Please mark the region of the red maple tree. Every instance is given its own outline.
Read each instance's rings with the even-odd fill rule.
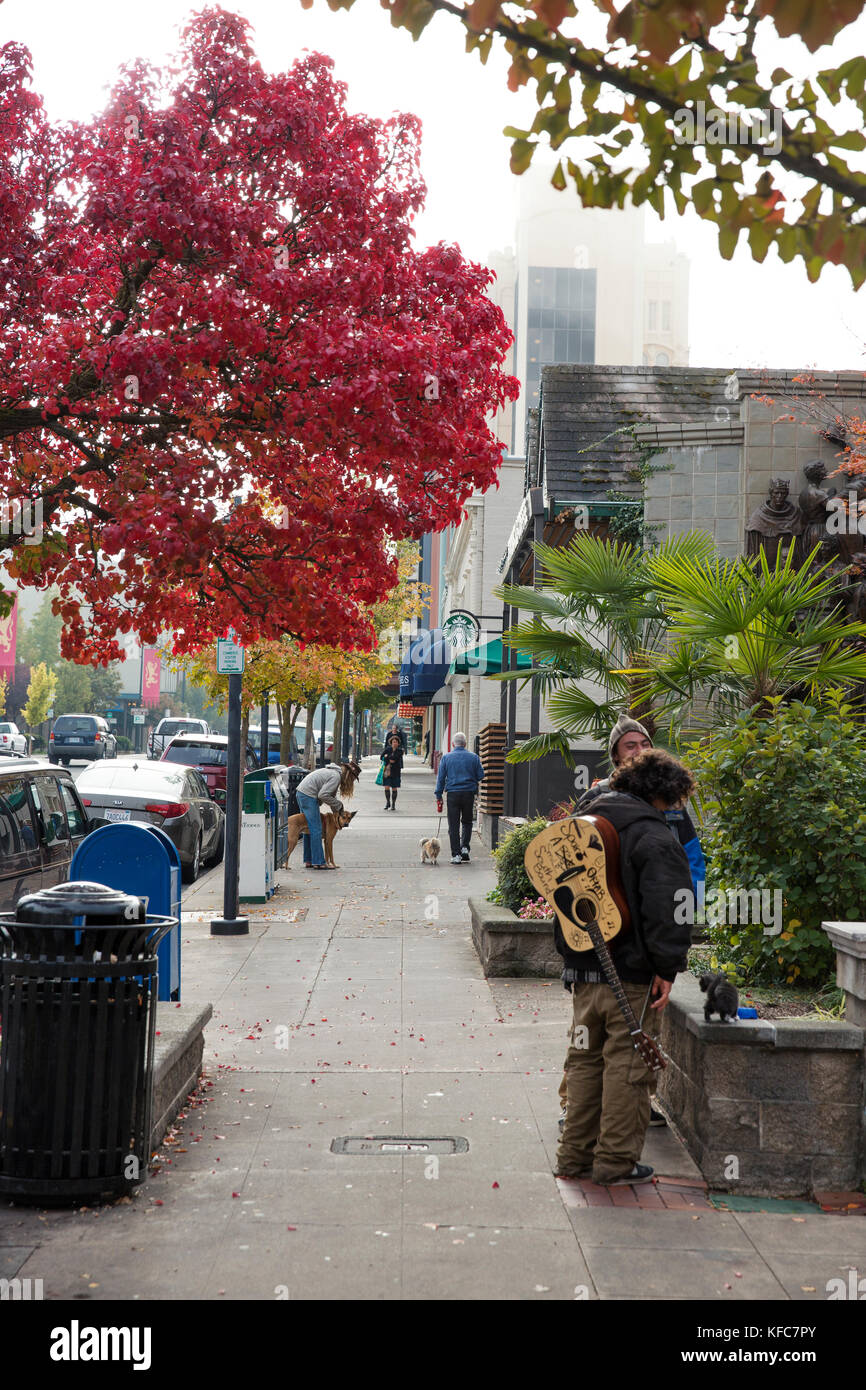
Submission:
[[[415,249],[412,223],[426,193],[419,172],[420,122],[408,115],[382,121],[350,113],[328,57],[304,56],[286,73],[267,75],[256,60],[246,20],[214,7],[197,16],[182,33],[178,63],[161,73],[138,61],[123,70],[104,114],[88,124],[51,124],[30,85],[30,54],[14,42],[0,50],[0,493],[42,501],[45,532],[40,546],[5,537],[8,571],[22,583],[60,588],[64,654],[98,662],[118,655],[117,634],[136,630],[147,643],[172,628],[178,651],[193,650],[233,625],[242,641],[288,633],[304,641],[367,646],[372,638],[363,606],[378,601],[397,578],[388,542],[455,523],[470,492],[494,481],[502,454],[487,421],[518,385],[501,370],[511,334],[484,292],[492,276],[449,245]]]

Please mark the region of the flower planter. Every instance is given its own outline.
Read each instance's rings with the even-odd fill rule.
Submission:
[[[522,920],[509,909],[479,898],[469,898],[473,942],[486,977],[516,977],[559,978],[562,970],[562,960],[555,948],[552,921]]]

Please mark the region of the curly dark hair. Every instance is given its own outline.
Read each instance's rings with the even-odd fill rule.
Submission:
[[[682,763],[664,750],[650,749],[611,774],[609,785],[612,790],[631,794],[651,803],[656,799],[662,800],[670,807],[676,806],[695,791],[696,784],[692,774]]]

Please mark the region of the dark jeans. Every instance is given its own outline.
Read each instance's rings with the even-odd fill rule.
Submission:
[[[452,858],[460,855],[462,848],[470,849],[473,824],[473,814],[475,793],[470,791],[447,794],[447,811],[450,842]],[[462,841],[461,838],[461,821],[462,823]]]
[[[322,866],[325,862],[320,807],[317,799],[298,792],[297,797],[299,809],[306,819],[309,833],[303,835],[303,846],[304,862]]]

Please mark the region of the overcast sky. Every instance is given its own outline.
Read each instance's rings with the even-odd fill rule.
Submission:
[[[437,16],[417,45],[406,31],[393,29],[377,0],[357,0],[352,11],[332,13],[323,0],[306,12],[297,0],[227,0],[225,5],[252,21],[260,60],[269,71],[287,67],[306,48],[331,54],[338,77],[348,83],[350,106],[382,117],[398,109],[416,112],[424,122],[423,171],[429,190],[427,206],[418,223],[419,242],[456,241],[472,259],[485,259],[489,251],[513,243],[513,198],[516,181],[508,169],[509,142],[501,133],[504,125],[528,126],[536,107],[527,90],[512,96],[505,86],[506,57],[494,53],[486,66],[465,53],[462,26],[445,15]],[[690,364],[848,369],[866,368],[866,288],[855,295],[844,269],[826,266],[817,284],[810,286],[799,264],[781,265],[773,251],[761,267],[741,248],[729,263],[717,254],[714,228],[692,215],[668,218],[662,225],[650,213],[652,239],[672,236],[691,260]],[[102,107],[119,65],[139,55],[160,63],[176,49],[178,25],[199,6],[178,0],[6,0],[0,6],[0,42],[13,38],[25,43],[33,53],[35,82],[52,117],[85,118]],[[846,40],[843,54],[866,51],[866,20]],[[789,62],[809,65],[807,50],[797,42]],[[573,190],[561,197],[576,200]]]

